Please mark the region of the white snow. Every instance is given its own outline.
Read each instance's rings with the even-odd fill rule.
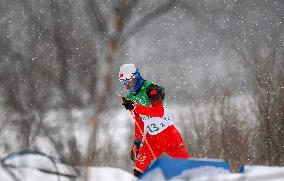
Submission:
[[[138,179],[131,174],[127,172],[120,169],[107,167],[99,167],[97,168],[93,168],[89,171],[91,172],[89,179],[90,177],[90,181],[119,181],[117,180],[126,181],[134,181]]]
[[[155,170],[151,171],[151,174],[149,174],[145,175],[142,179],[142,181],[153,181],[157,180],[162,181],[166,180],[163,174],[161,169],[160,168],[156,168],[158,169],[153,169]]]
[[[54,164],[48,158],[37,155],[22,155],[13,157],[5,161],[4,163],[11,166],[4,167],[4,165],[0,165],[0,181],[14,181],[16,178],[22,181],[58,181],[56,180],[65,181],[70,179],[62,175],[59,180],[57,175],[52,174],[41,171],[41,169],[75,176],[76,172],[70,166],[62,164],[57,160],[53,160],[57,163],[55,168]],[[179,175],[169,180],[172,181],[245,181],[284,181],[284,167],[255,166],[245,166],[245,173],[228,173],[228,170],[206,166],[193,169],[186,170]],[[128,172],[117,168],[107,167],[90,167],[88,170],[89,181],[137,181],[138,179]],[[141,180],[143,181],[164,181],[166,180],[161,170],[158,168],[152,171]],[[82,177],[77,177],[77,180],[82,180]],[[78,167],[76,168],[83,169]]]
[[[173,178],[173,180],[191,180],[195,178],[197,178],[201,176],[203,177],[207,177],[207,178],[214,175],[224,174],[228,174],[229,172],[229,171],[222,168],[218,168],[209,166],[203,166],[205,167],[200,167],[182,172],[182,174]]]
[[[120,169],[113,168],[107,167],[100,167],[98,168],[90,168],[89,171],[89,181],[117,181],[118,179],[122,181],[134,181],[138,179],[129,173]],[[58,181],[58,179],[57,175],[49,174],[40,171],[35,169],[27,168],[20,168],[16,169],[11,169],[11,171],[15,176],[16,178],[20,178],[21,181]],[[1,168],[0,173],[0,180],[3,181],[15,181],[15,179],[4,170],[3,171],[3,167],[0,167]],[[70,178],[60,176],[60,181],[70,181]],[[84,179],[78,177],[76,180]]]
[[[54,159],[54,163],[48,158],[43,156],[37,155],[29,154],[27,155],[15,156],[8,159],[3,163],[9,167],[4,167],[4,165],[0,165],[0,181],[14,181],[18,179],[22,181],[58,181],[59,177],[55,174],[46,173],[45,171],[49,171],[72,176],[77,176],[75,170],[71,166],[60,163],[59,160]],[[125,181],[134,181],[138,179],[132,175],[132,174],[123,170],[117,168],[105,167],[91,167],[86,169],[88,174],[89,181],[117,181],[117,179]],[[60,176],[60,181],[66,181],[70,180],[69,178],[64,176]],[[82,177],[76,177],[76,180],[83,180]],[[75,167],[80,170],[85,169],[82,167]],[[83,170],[82,174],[86,173]]]

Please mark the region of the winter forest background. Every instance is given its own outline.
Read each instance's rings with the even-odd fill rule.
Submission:
[[[110,166],[131,170],[131,166],[128,152],[131,147],[133,132],[133,122],[128,112],[124,110],[117,98],[117,94],[126,94],[118,80],[119,66],[124,63],[135,63],[142,73],[143,77],[154,81],[165,88],[168,101],[178,128],[182,133],[189,151],[193,157],[227,159],[234,170],[245,164],[284,165],[284,0],[278,0],[91,0],[0,0],[0,158],[10,153],[25,150],[36,150],[64,159],[74,165],[85,165]]]

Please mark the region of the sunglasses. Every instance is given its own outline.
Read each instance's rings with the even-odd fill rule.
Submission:
[[[120,82],[125,85],[129,84],[131,80],[132,79],[120,79]]]
[[[129,78],[131,79],[126,78],[124,79],[120,79],[120,82],[125,85],[129,84],[134,77],[135,75],[134,74]]]

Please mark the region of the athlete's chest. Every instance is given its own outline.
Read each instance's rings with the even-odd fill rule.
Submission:
[[[146,89],[144,88],[142,88],[137,95],[130,94],[127,98],[134,101],[137,105],[138,104],[145,106],[150,106],[151,104],[149,99],[146,93]]]

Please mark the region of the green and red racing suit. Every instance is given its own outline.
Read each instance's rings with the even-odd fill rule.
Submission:
[[[149,81],[145,81],[139,92],[135,96],[133,93],[129,93],[125,99],[132,100],[135,104],[134,108],[132,111],[135,122],[134,140],[139,141],[144,143],[140,150],[135,163],[135,169],[139,170],[140,172],[144,172],[153,160],[159,157],[162,153],[166,153],[170,156],[174,158],[191,158],[187,151],[184,144],[183,140],[179,132],[175,127],[165,99],[153,98],[151,94],[156,94],[160,90],[156,90],[153,82]]]

